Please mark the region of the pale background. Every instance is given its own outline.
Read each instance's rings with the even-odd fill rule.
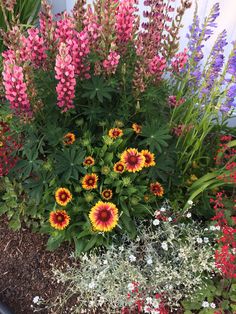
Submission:
[[[206,15],[209,11],[212,6],[215,2],[219,2],[221,11],[220,15],[217,19],[218,27],[211,39],[206,43],[205,51],[206,55],[210,52],[213,44],[216,38],[218,33],[226,29],[228,33],[228,42],[230,43],[236,39],[236,0],[198,0],[199,15],[202,21]],[[188,31],[188,27],[191,23],[193,19],[193,13],[195,5],[194,6],[195,1],[193,0],[192,8],[188,10],[184,18],[183,23],[184,27],[181,31],[180,50],[182,50],[186,45],[186,34]],[[61,12],[65,10],[70,11],[73,7],[76,0],[48,0],[53,6],[53,12],[56,13]],[[144,0],[140,0],[140,12],[142,12],[144,7],[143,4]],[[227,56],[231,48],[230,44],[226,49],[225,56]],[[231,119],[231,125],[236,125],[236,117],[233,122]],[[176,0],[176,6],[178,6],[180,1]],[[88,3],[92,3],[92,0],[88,0]],[[234,114],[236,115],[236,109]]]

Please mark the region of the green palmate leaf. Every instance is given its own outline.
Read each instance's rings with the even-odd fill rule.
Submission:
[[[70,149],[66,149],[63,151],[59,151],[54,155],[55,163],[55,171],[59,176],[60,174],[60,179],[63,180],[68,181],[69,179],[73,179],[78,180],[80,172],[81,173],[85,175],[86,171],[82,165],[85,156],[85,152],[81,149],[79,150],[74,147]]]
[[[87,81],[83,84],[83,87],[85,91],[82,95],[82,97],[92,99],[97,98],[99,102],[103,103],[104,99],[106,99],[111,100],[112,96],[112,92],[116,91],[112,88],[113,87],[108,86],[106,82],[101,78],[97,76],[95,78],[94,76],[91,80]]]
[[[24,186],[25,188],[28,192],[30,196],[30,197],[34,199],[37,205],[40,203],[44,190],[48,189],[49,184],[53,177],[52,174],[46,173],[41,173],[35,178],[29,179],[25,181]]]
[[[165,125],[159,125],[159,123],[154,121],[155,122],[151,121],[150,123],[143,126],[141,136],[145,138],[145,139],[140,142],[139,145],[151,147],[150,148],[151,151],[155,152],[157,151],[161,153],[163,149],[163,147],[168,147],[168,140],[172,138],[172,137],[169,132],[170,132],[169,127]]]

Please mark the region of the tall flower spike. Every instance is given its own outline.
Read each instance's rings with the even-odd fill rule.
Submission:
[[[111,51],[108,56],[107,59],[103,61],[103,66],[107,74],[115,74],[118,64],[119,64],[120,56],[117,52],[113,51]]]
[[[43,38],[39,36],[39,30],[37,29],[33,29],[33,28],[28,30],[28,37],[26,38],[22,38],[24,43],[24,45],[21,51],[22,53],[22,60],[26,60],[24,61],[30,60],[32,63],[36,68],[43,67],[45,61],[47,57],[46,52],[46,48],[44,44]]]
[[[56,88],[57,94],[57,101],[58,99],[57,106],[64,110],[61,112],[65,112],[68,110],[72,108],[74,108],[73,101],[73,100],[75,96],[75,88],[76,84],[75,75],[75,68],[72,62],[72,58],[70,54],[70,50],[69,47],[67,47],[65,43],[61,43],[58,54],[56,57],[56,63],[55,67],[56,75],[56,79],[59,80],[59,81]]]
[[[117,10],[116,17],[116,21],[115,25],[117,40],[117,45],[127,44],[133,37],[134,36],[134,32],[136,29],[136,17],[135,13],[137,10],[134,4],[138,4],[136,0],[121,0],[119,3]]]
[[[3,83],[5,88],[5,92],[6,98],[10,103],[12,109],[16,115],[23,117],[30,118],[32,117],[32,113],[27,93],[27,87],[24,81],[23,68],[17,65],[15,59],[13,58],[14,54],[7,53],[9,54],[5,54],[5,59],[3,63]]]
[[[17,1],[15,0],[2,0],[4,6],[8,11],[12,12],[14,11],[14,7]]]
[[[83,23],[85,16],[86,8],[85,10],[86,0],[77,0],[72,11],[73,16],[75,20],[77,30],[80,31],[81,31],[83,27]]]
[[[209,95],[209,98],[213,86],[215,82],[216,82],[220,75],[224,64],[224,49],[227,44],[228,44],[226,40],[227,34],[226,30],[224,30],[218,37],[214,45],[210,54],[210,57],[207,62],[208,66],[204,74],[205,81],[203,86],[200,92],[201,95]]]
[[[40,32],[45,43],[48,47],[49,48],[55,44],[55,31],[56,23],[53,19],[53,15],[51,10],[51,6],[48,4],[47,0],[42,0],[41,7],[41,11],[39,14]]]

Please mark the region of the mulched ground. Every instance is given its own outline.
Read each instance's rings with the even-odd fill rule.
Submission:
[[[14,232],[8,229],[6,219],[1,217],[0,222],[0,300],[10,306],[15,314],[29,314],[34,313],[32,307],[33,302],[32,301],[35,296],[41,297],[45,300],[55,297],[62,288],[51,280],[52,272],[51,274],[52,264],[57,267],[62,267],[66,264],[71,264],[69,256],[72,249],[65,246],[53,252],[49,252],[45,250],[45,245],[48,238],[38,234],[34,234],[27,229],[23,229],[18,232]],[[39,313],[47,314],[47,309]]]

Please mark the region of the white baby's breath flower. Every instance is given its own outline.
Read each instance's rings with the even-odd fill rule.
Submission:
[[[210,226],[210,230],[213,231],[217,230],[216,229],[216,227],[214,226]]]
[[[187,218],[191,218],[192,215],[189,211],[186,215]]]
[[[203,301],[202,304],[203,309],[204,308],[208,308],[209,307],[209,303],[207,301]]]
[[[155,219],[154,221],[153,219],[153,225],[156,226],[160,224],[160,220],[159,219]]]
[[[168,220],[170,222],[173,220],[172,217],[169,217]]]
[[[147,264],[150,265],[154,264],[153,263],[153,261],[151,257],[150,256],[147,260]]]
[[[161,212],[165,212],[166,210],[166,208],[165,207],[161,207],[160,210]]]
[[[215,309],[216,308],[216,304],[212,302],[210,305],[211,308]]]
[[[97,286],[96,285],[94,281],[91,281],[88,286],[90,290],[91,289],[93,289]]]
[[[204,243],[209,243],[209,238],[205,237],[204,238]]]
[[[119,249],[122,253],[124,250],[124,246],[119,246]]]
[[[35,296],[33,299],[33,303],[36,304],[38,304],[39,300],[40,302],[40,297],[39,296]]]
[[[152,304],[153,299],[151,297],[147,297],[146,299],[146,303],[150,305],[151,304]]]
[[[168,246],[167,242],[162,242],[161,246],[163,250],[167,251],[168,250]]]
[[[133,291],[135,287],[133,283],[129,283],[128,285],[128,289],[129,291]]]
[[[130,262],[135,262],[136,261],[136,257],[135,256],[131,254],[129,257]]]
[[[199,237],[199,238],[196,239],[197,243],[199,243],[199,244],[203,243],[203,239]]]
[[[188,200],[187,204],[188,202],[188,205],[192,206],[193,205],[193,201],[192,200]]]
[[[144,312],[146,313],[150,313],[151,309],[150,306],[146,306],[148,305],[144,306]]]
[[[215,230],[219,230],[217,231],[221,230],[221,229],[219,225],[215,227]]]
[[[104,265],[107,265],[108,263],[109,262],[105,259],[103,262]]]
[[[89,303],[89,307],[91,307],[91,308],[95,306],[95,301],[90,301]]]
[[[159,301],[155,299],[156,300],[153,300],[152,304],[154,308],[158,308],[160,303],[159,302]]]

